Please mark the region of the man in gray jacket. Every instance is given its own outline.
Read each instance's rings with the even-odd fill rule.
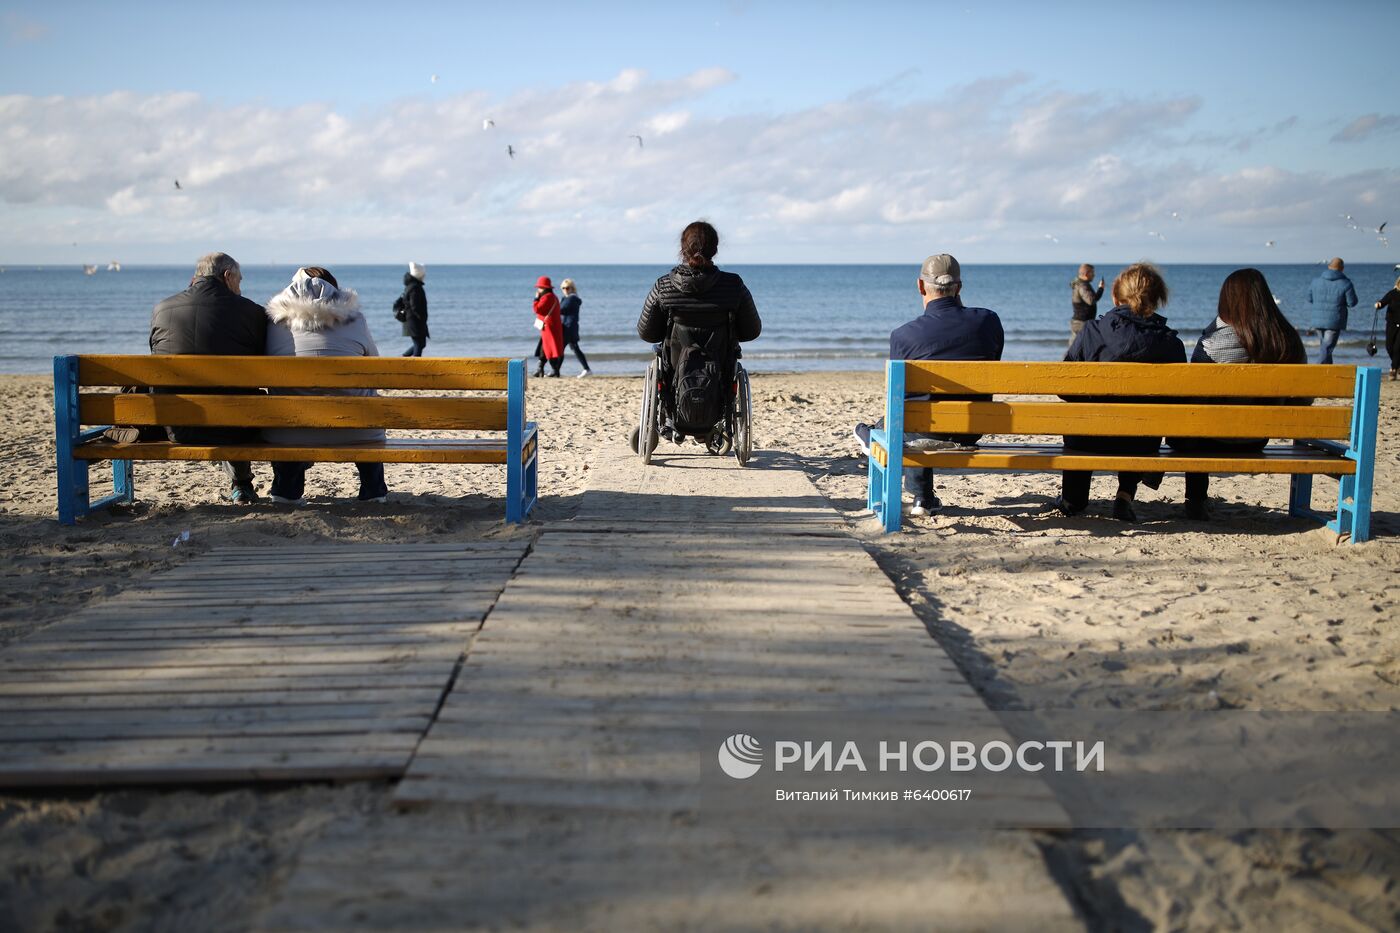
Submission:
[[[1070,324],[1070,346],[1088,321],[1094,320],[1097,316],[1097,304],[1104,294],[1104,280],[1100,278],[1096,287],[1092,284],[1095,267],[1087,263],[1080,266],[1077,276],[1071,285],[1072,318]]]
[[[1320,332],[1319,364],[1329,364],[1333,362],[1333,352],[1341,333],[1346,327],[1349,308],[1356,306],[1358,300],[1352,281],[1343,273],[1344,263],[1341,258],[1333,258],[1324,272],[1311,283],[1307,302],[1313,306],[1312,327]]]
[[[152,354],[262,355],[266,353],[267,318],[263,307],[241,295],[241,268],[233,258],[223,253],[209,253],[198,261],[188,289],[161,301],[155,306],[151,320],[150,347]],[[260,433],[252,428],[170,426],[166,429],[172,441],[184,444],[218,445],[260,442]],[[220,463],[230,483],[229,500],[246,505],[258,499],[249,461]],[[260,390],[250,389],[200,390],[225,394],[253,394]]]

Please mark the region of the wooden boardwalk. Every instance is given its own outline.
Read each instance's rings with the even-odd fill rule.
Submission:
[[[0,786],[30,786],[392,777],[402,774],[474,635],[530,543],[519,538],[502,542],[414,545],[308,545],[273,548],[225,548],[195,559],[0,651]]]
[[[731,460],[660,451],[663,465],[647,469],[620,450],[599,451],[576,520],[548,525],[489,615],[448,698],[397,789],[398,810],[338,822],[305,850],[276,900],[254,923],[263,932],[428,929],[630,930],[635,929],[1036,929],[1045,933],[1082,929],[1028,832],[932,833],[928,825],[744,831],[743,821],[706,819],[697,799],[697,723],[704,710],[871,710],[957,720],[988,716],[984,705],[796,464],[779,454],[760,454],[754,468],[740,471]],[[1013,818],[1062,826],[1065,814],[1034,782],[991,806]]]

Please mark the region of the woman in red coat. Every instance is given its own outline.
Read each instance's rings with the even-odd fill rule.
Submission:
[[[551,377],[559,377],[564,351],[563,331],[559,300],[554,293],[551,278],[542,275],[537,282],[533,309],[536,316],[536,327],[541,331],[540,346],[536,353],[541,361],[535,376],[543,376],[545,361],[552,367]]]

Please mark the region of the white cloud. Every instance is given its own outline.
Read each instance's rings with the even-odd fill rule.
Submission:
[[[1204,142],[1194,125],[1202,105],[1196,98],[1110,99],[1037,88],[1024,74],[977,82],[934,97],[894,104],[868,92],[787,113],[714,113],[703,98],[736,76],[718,68],[666,81],[629,69],[609,80],[533,89],[502,100],[471,92],[444,99],[412,98],[366,113],[345,113],[328,104],[224,106],[188,93],[143,96],[125,92],[83,98],[0,96],[0,199],[10,220],[0,248],[64,243],[80,224],[88,241],[185,243],[223,235],[288,242],[356,241],[371,259],[405,238],[449,244],[455,258],[556,255],[588,246],[594,259],[627,260],[669,250],[679,225],[702,214],[758,259],[790,244],[811,259],[849,260],[852,241],[874,250],[940,237],[993,245],[1043,244],[1046,229],[1098,242],[1107,230],[1152,229],[1174,210],[1189,216],[1196,230],[1307,225],[1371,200],[1395,202],[1400,176],[1392,167],[1340,176],[1294,171],[1268,160],[1269,137],[1293,126],[1292,120],[1252,132],[1246,166],[1236,136]],[[1212,168],[1213,153],[1231,170]]]

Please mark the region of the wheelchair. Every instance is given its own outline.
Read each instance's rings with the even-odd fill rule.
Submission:
[[[746,466],[752,454],[752,406],[748,374],[739,359],[740,355],[738,344],[729,342],[725,332],[709,333],[688,328],[670,327],[668,339],[655,347],[655,355],[647,367],[638,421],[630,436],[631,449],[649,466],[661,438],[681,446],[691,438],[713,455],[722,456],[732,453],[740,466]],[[724,350],[717,361],[722,369],[723,400],[720,418],[714,424],[689,424],[678,419],[675,370],[673,359],[674,341],[693,339],[698,333],[712,341],[719,340]]]

